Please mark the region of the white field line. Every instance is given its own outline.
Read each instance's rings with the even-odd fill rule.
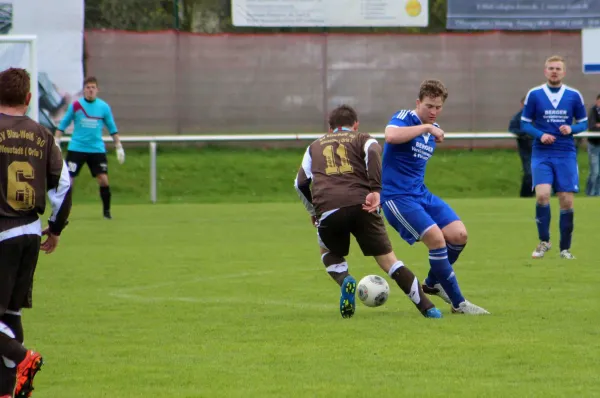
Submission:
[[[135,286],[110,292],[109,296],[129,301],[142,302],[176,302],[206,304],[221,305],[236,305],[243,304],[261,306],[275,306],[314,309],[329,309],[336,308],[336,303],[324,304],[274,300],[267,300],[255,298],[238,298],[226,296],[217,296],[204,298],[194,297],[182,297],[174,296],[170,297],[144,296],[134,293],[138,292],[163,288],[173,286],[187,285],[209,281],[213,281],[254,277],[271,274],[279,271],[277,270],[263,271],[201,277],[182,281],[173,281],[157,284]],[[316,268],[299,271],[302,272],[317,272]],[[322,272],[325,270],[318,270]]]

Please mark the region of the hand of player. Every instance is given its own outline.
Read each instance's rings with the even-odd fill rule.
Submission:
[[[317,216],[311,216],[311,222],[314,227],[318,227],[318,220]]]
[[[429,133],[435,137],[435,142],[439,143],[443,142],[444,138],[444,134],[445,134],[443,130],[433,125],[432,124],[429,128]]]
[[[543,134],[540,139],[540,141],[544,144],[548,145],[554,143],[556,139],[556,137],[550,134]]]
[[[362,206],[362,209],[368,212],[372,212],[377,211],[380,205],[380,194],[377,192],[370,192],[366,197],[365,202]]]
[[[563,125],[559,127],[559,131],[564,135],[568,135],[571,134],[572,131],[571,126],[567,125]]]
[[[51,254],[55,250],[58,245],[60,237],[51,233],[50,234],[49,228],[45,228],[42,233],[42,236],[47,236],[46,240],[41,244],[40,249],[46,253],[47,254]]]
[[[118,145],[116,148],[117,159],[118,159],[119,164],[123,164],[125,161],[125,153],[123,148],[122,145]]]

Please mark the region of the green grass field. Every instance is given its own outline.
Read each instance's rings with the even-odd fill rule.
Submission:
[[[537,240],[531,199],[449,199],[470,231],[470,242],[456,268],[465,296],[493,313],[485,318],[450,315],[449,308],[436,298],[445,315],[443,320],[425,320],[389,278],[392,293],[386,306],[374,309],[359,305],[354,319],[342,319],[337,311],[339,291],[320,263],[315,233],[300,203],[116,205],[112,222],[101,219],[99,203],[74,205],[71,223],[56,254],[41,256],[36,275],[33,309],[24,313],[26,344],[44,354],[47,363],[36,378],[34,398],[183,397],[600,397],[598,309],[600,277],[596,249],[600,208],[598,200],[577,198],[573,252],[578,258],[574,261],[559,260],[556,248],[543,260],[529,259]],[[397,255],[423,278],[428,268],[426,249],[421,244],[411,248],[390,231]],[[348,262],[356,278],[373,273],[382,274],[371,259],[362,257],[354,243]],[[553,200],[553,237],[557,237],[558,204]],[[202,175],[189,179],[191,187],[201,183]]]
[[[157,161],[158,179],[158,199],[160,203],[235,203],[294,202],[298,200],[292,183],[300,165],[305,149],[269,149],[208,147],[199,149],[175,147],[160,144]],[[516,150],[440,150],[429,160],[426,182],[431,190],[444,198],[483,197],[518,197],[521,172],[521,163]],[[127,159],[124,165],[118,165],[112,148],[109,153],[109,172],[114,201],[121,204],[149,203],[149,156],[147,150],[127,149]],[[79,203],[99,201],[97,185],[85,165],[76,182],[75,200]],[[588,170],[587,154],[585,150],[579,150],[580,186],[584,188]]]

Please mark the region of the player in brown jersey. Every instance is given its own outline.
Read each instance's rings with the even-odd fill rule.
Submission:
[[[0,357],[0,397],[19,397],[29,397],[33,388],[33,379],[43,362],[39,353],[26,349],[22,344],[24,339],[21,312],[22,308],[31,308],[33,278],[40,249],[51,254],[57,246],[61,232],[66,225],[71,206],[71,195],[69,175],[60,150],[51,134],[48,130],[25,115],[31,98],[29,74],[23,69],[11,68],[0,73]],[[47,228],[43,230],[39,216],[45,212],[47,194],[50,202],[51,210]],[[42,244],[41,239],[43,235],[48,236]]]
[[[441,318],[441,313],[425,295],[415,275],[394,254],[382,218],[379,213],[381,182],[381,146],[369,134],[358,132],[358,120],[356,111],[351,107],[344,105],[333,110],[329,117],[329,132],[309,145],[305,153],[295,183],[296,190],[311,216],[312,223],[316,226],[322,261],[328,273],[341,286],[340,311],[343,318],[353,317],[355,310],[356,279],[349,274],[346,258],[349,252],[350,235],[354,236],[365,256],[373,256],[379,265],[409,297],[424,316],[430,318]]]

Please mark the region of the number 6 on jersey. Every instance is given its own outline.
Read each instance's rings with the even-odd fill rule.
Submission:
[[[14,161],[8,165],[7,191],[8,197],[8,204],[15,210],[30,210],[34,208],[35,204],[35,190],[26,180],[34,180],[34,168],[30,163],[21,161]]]

